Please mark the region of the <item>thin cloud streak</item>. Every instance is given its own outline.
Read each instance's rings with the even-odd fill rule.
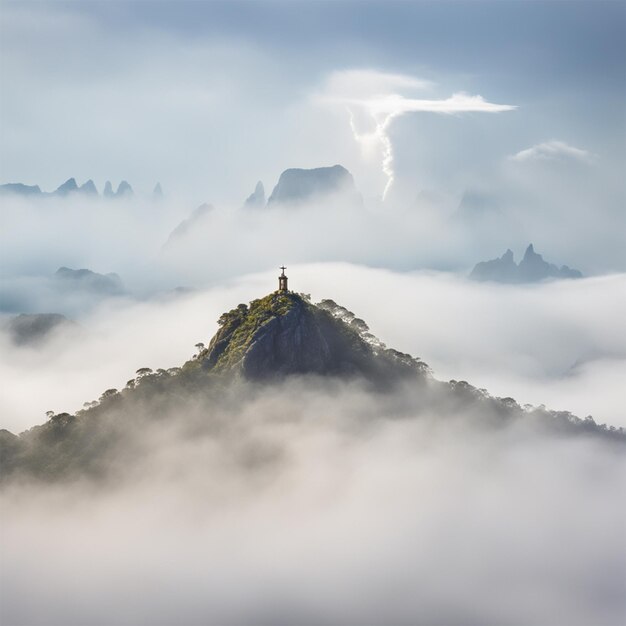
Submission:
[[[586,150],[578,148],[561,141],[555,140],[544,142],[520,151],[509,157],[510,160],[519,162],[540,161],[574,160],[581,162],[591,162],[596,156]]]

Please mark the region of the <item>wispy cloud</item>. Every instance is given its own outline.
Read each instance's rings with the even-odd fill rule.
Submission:
[[[333,73],[328,80],[322,100],[328,102],[345,106],[348,112],[351,129],[355,139],[363,148],[371,150],[372,145],[379,144],[382,149],[382,170],[387,180],[383,193],[383,200],[394,181],[393,156],[393,146],[388,133],[392,120],[407,113],[425,112],[452,115],[468,112],[480,112],[491,113],[509,111],[518,108],[514,105],[497,104],[486,101],[482,96],[458,92],[445,99],[426,99],[413,97],[408,91],[430,89],[435,85],[430,81],[400,74],[388,74],[372,70],[350,70]],[[360,131],[357,126],[357,117],[355,112],[364,112],[374,123],[374,130]]]
[[[591,162],[596,156],[585,150],[570,145],[562,141],[554,140],[550,140],[520,151],[508,158],[511,160],[521,162],[544,161],[572,160],[582,162]]]

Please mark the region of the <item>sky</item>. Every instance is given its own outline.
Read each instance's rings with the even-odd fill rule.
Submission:
[[[45,421],[47,411],[73,413],[111,388],[122,389],[138,369],[179,367],[214,336],[222,313],[275,290],[279,265],[286,265],[290,288],[317,301],[329,297],[361,317],[387,346],[423,359],[437,380],[465,381],[494,395],[626,428],[623,397],[626,361],[626,7],[625,1],[313,1],[0,1],[0,183],[26,183],[51,191],[72,176],[80,183],[129,180],[136,194],[122,198],[0,196],[0,428],[19,433]],[[624,539],[626,462],[617,441],[545,434],[530,418],[485,427],[483,409],[451,405],[444,396],[426,403],[420,388],[407,383],[392,394],[373,392],[353,382],[304,378],[212,397],[181,394],[166,412],[156,396],[123,415],[125,438],[106,458],[112,481],[98,484],[82,476],[63,484],[2,484],[0,620],[8,624],[335,623],[378,623],[615,624],[624,622]],[[347,167],[361,196],[325,195],[299,205],[241,206],[260,179],[268,197],[284,169],[336,165]],[[510,248],[519,262],[530,242],[548,262],[580,269],[584,278],[524,284],[479,283],[468,278],[474,263],[498,257]],[[20,314],[64,314],[70,321],[34,343],[20,344],[11,329],[13,317]],[[54,275],[62,267],[119,274],[120,294]],[[150,197],[157,180],[165,192],[161,200]]]
[[[509,156],[553,140],[597,157],[603,171],[612,176],[626,164],[624,98],[625,94],[626,10],[623,2],[121,2],[15,2],[3,0],[0,5],[1,61],[0,125],[3,137],[0,158],[1,182],[24,182],[52,189],[73,175],[80,181],[93,178],[101,190],[105,180],[129,180],[138,190],[149,192],[158,179],[169,194],[225,206],[238,206],[260,178],[270,190],[284,168],[344,164],[354,175],[359,189],[368,197],[381,197],[389,178],[381,171],[381,145],[366,151],[353,135],[344,102],[329,102],[329,85],[338,74],[361,71],[404,77],[404,84],[387,84],[387,94],[441,101],[463,92],[496,103],[518,107],[505,114],[412,112],[393,120],[387,131],[393,150],[395,193],[450,190],[458,193],[482,180],[499,178]],[[368,98],[380,89],[380,81],[370,82]]]

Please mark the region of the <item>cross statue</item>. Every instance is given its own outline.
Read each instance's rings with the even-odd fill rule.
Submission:
[[[278,268],[282,270],[282,274],[284,275],[284,270],[287,269],[285,266],[282,266]]]

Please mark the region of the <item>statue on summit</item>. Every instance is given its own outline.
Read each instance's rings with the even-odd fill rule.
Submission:
[[[281,292],[288,292],[288,278],[285,274],[285,271],[286,267],[282,265],[279,269],[283,270],[282,271],[281,275],[279,277],[279,287],[278,291]]]

